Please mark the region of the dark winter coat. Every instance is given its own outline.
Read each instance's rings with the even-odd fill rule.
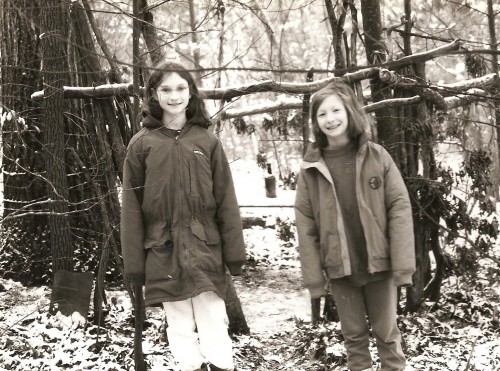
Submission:
[[[124,163],[121,223],[121,240],[125,271],[137,284],[145,284],[146,306],[168,301],[184,300],[206,291],[215,291],[224,299],[226,284],[226,266],[233,275],[240,274],[245,260],[245,250],[240,213],[235,194],[230,168],[221,144],[214,134],[201,126],[188,124],[178,133],[163,127],[144,127],[130,141]]]
[[[373,273],[392,270],[396,285],[412,284],[412,275],[415,269],[414,232],[411,206],[407,190],[398,168],[389,154],[382,146],[366,140],[360,146],[356,155],[356,194],[367,247],[369,272]],[[304,158],[298,180],[295,205],[296,221],[298,232],[299,249],[304,283],[314,297],[324,294],[326,280],[344,277],[351,274],[351,266],[344,227],[349,221],[343,219],[332,178],[319,149],[311,146]]]

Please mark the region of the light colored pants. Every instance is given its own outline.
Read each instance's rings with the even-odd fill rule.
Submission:
[[[232,342],[227,330],[228,320],[224,301],[214,292],[204,292],[193,298],[181,301],[163,303],[168,325],[167,332],[170,350],[181,371],[192,371],[198,369],[205,360],[222,369],[233,370]]]
[[[379,357],[381,361],[382,371],[395,371],[404,370],[406,363],[401,344],[401,334],[397,326],[397,291],[392,278],[369,283],[361,287],[352,285],[344,281],[334,280],[329,282],[338,312],[347,355],[348,366],[351,370],[356,371],[370,369],[372,365],[372,360],[369,350],[369,329],[367,319],[367,314],[371,324],[373,335],[375,339]]]

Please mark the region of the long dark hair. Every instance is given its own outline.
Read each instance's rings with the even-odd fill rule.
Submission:
[[[348,127],[347,132],[349,137],[354,143],[358,144],[360,138],[364,133],[368,134],[370,131],[371,118],[364,110],[351,87],[345,83],[339,80],[335,80],[314,94],[311,101],[311,106],[310,113],[314,138],[315,138],[315,145],[320,148],[324,148],[328,146],[328,141],[327,136],[323,133],[319,127],[317,119],[317,112],[320,106],[326,98],[332,95],[338,96],[344,104],[348,118]]]
[[[148,79],[145,87],[144,98],[142,106],[142,116],[147,118],[148,114],[161,123],[163,112],[158,100],[154,96],[153,92],[159,85],[166,74],[175,72],[183,79],[187,81],[189,87],[190,97],[187,108],[186,113],[187,122],[207,128],[212,125],[202,97],[191,74],[184,66],[176,62],[168,61],[160,64],[154,67]]]

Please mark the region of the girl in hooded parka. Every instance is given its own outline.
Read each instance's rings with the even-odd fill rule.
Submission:
[[[404,370],[405,364],[400,331],[397,326],[397,286],[411,285],[415,268],[414,237],[412,211],[407,190],[401,175],[392,158],[383,147],[370,141],[369,128],[370,119],[364,112],[351,88],[344,83],[334,82],[319,91],[313,96],[311,104],[311,119],[315,140],[304,157],[298,180],[295,208],[301,266],[305,286],[309,289],[311,298],[319,298],[329,291],[333,294],[340,320],[349,369],[356,371],[372,370],[372,360],[369,350],[369,337],[368,316],[376,342],[382,369],[386,371]]]
[[[121,239],[125,272],[136,284],[145,285],[145,302],[147,306],[163,305],[168,325],[167,332],[171,352],[181,371],[204,370],[234,370],[232,344],[227,329],[227,316],[224,302],[226,289],[226,268],[233,275],[240,275],[246,258],[240,214],[228,161],[217,137],[208,129],[210,121],[201,96],[189,71],[177,63],[167,62],[153,69],[145,88],[145,98],[142,113],[142,129],[130,140],[123,169],[123,187],[121,221]]]

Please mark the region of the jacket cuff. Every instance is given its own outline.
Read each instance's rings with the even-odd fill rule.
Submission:
[[[226,265],[229,271],[232,276],[238,276],[242,274],[242,268],[244,264],[244,262],[238,262],[234,263],[226,263]]]
[[[412,286],[413,284],[412,277],[413,273],[408,271],[395,271],[397,272],[393,272],[393,277],[395,286],[399,287],[400,286]]]
[[[321,286],[308,287],[311,299],[314,299],[319,298],[326,295],[327,294],[327,290],[325,289],[324,285],[319,285]]]

